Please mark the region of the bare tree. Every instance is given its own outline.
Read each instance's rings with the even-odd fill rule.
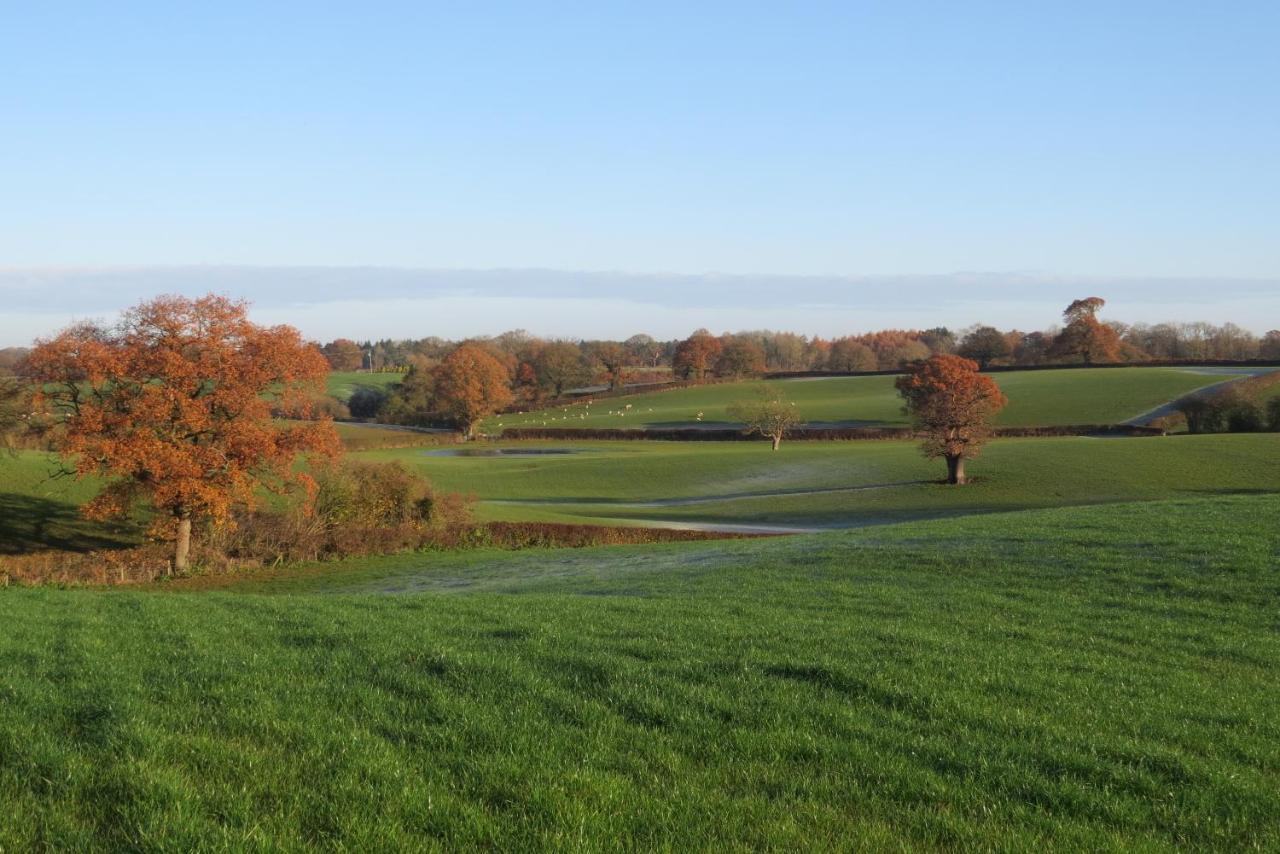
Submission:
[[[743,423],[748,433],[764,436],[771,440],[774,452],[779,449],[783,440],[802,420],[795,403],[785,400],[780,393],[764,389],[755,400],[742,401],[734,404],[729,410],[730,417]]]

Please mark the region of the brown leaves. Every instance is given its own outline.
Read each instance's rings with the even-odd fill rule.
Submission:
[[[262,328],[249,321],[245,303],[211,295],[194,300],[176,296],[159,297],[129,310],[115,328],[82,323],[38,344],[28,359],[26,370],[40,390],[37,396],[47,411],[64,422],[59,451],[75,461],[77,472],[105,477],[111,483],[85,510],[98,516],[125,512],[135,499],[146,498],[157,509],[170,514],[185,512],[223,520],[236,504],[251,505],[260,486],[282,489],[299,482],[292,469],[299,453],[335,456],[341,447],[329,421],[282,426],[271,419],[272,406],[290,406],[307,413],[329,370],[324,357],[291,327]]]
[[[514,400],[510,385],[510,376],[506,367],[485,348],[476,344],[463,344],[446,357],[435,370],[435,395],[437,403],[442,409],[458,421],[464,432],[470,434],[478,421],[507,407]]]
[[[917,426],[925,435],[924,453],[929,456],[974,456],[980,446],[990,435],[990,419],[1007,404],[1007,398],[990,378],[979,373],[977,363],[961,357],[949,355],[936,355],[911,367],[895,384]]]

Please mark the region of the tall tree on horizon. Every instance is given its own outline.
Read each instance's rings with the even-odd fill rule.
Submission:
[[[1101,297],[1088,297],[1073,301],[1063,313],[1066,325],[1053,342],[1051,353],[1058,358],[1076,358],[1086,365],[1118,361],[1121,353],[1121,339],[1116,330],[1097,319],[1097,313],[1107,304]]]

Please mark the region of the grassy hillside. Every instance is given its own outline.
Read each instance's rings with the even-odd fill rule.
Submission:
[[[32,452],[0,453],[0,556],[52,548],[79,551],[114,547],[133,543],[142,534],[139,526],[125,523],[113,524],[89,521],[83,518],[78,508],[96,494],[97,484],[92,481],[78,481],[73,477],[62,475],[60,462],[50,455]]]
[[[3,590],[0,599],[0,846],[6,850],[348,847],[354,849],[593,847],[966,849],[1269,849],[1280,845],[1274,794],[1280,784],[1280,640],[1274,630],[1278,498],[1239,496],[1166,504],[1052,511],[931,522],[815,537],[660,548],[392,559],[338,567],[284,595]],[[319,594],[341,590],[421,590],[411,595]]]
[[[334,372],[328,375],[327,390],[329,395],[343,402],[348,401],[356,389],[361,387],[380,388],[385,388],[401,380],[404,375],[397,373]]]
[[[490,518],[562,520],[676,520],[730,524],[781,524],[805,526],[852,526],[926,516],[1253,491],[1280,491],[1280,434],[1244,434],[1136,439],[1067,438],[1003,440],[992,443],[970,469],[977,482],[959,489],[938,485],[942,464],[922,458],[914,442],[791,442],[775,455],[765,443],[676,443],[672,442],[526,443],[511,447],[519,450],[573,448],[583,452],[568,456],[510,457],[444,457],[418,450],[375,452],[370,459],[398,459],[421,470],[443,489],[473,493],[481,499],[522,502],[482,504],[479,510]]]
[[[1249,434],[1133,439],[1054,438],[996,441],[970,467],[976,482],[959,490],[938,484],[942,465],[921,458],[915,442],[791,442],[775,455],[762,443],[690,443],[656,442],[521,443],[510,447],[523,451],[572,448],[583,453],[566,456],[504,457],[449,457],[454,449],[434,447],[437,437],[375,428],[351,428],[348,445],[394,448],[359,452],[353,458],[377,461],[398,460],[429,477],[440,489],[476,495],[478,516],[485,519],[711,526],[851,527],[929,517],[1045,507],[1250,492],[1280,492],[1280,434]],[[107,524],[85,521],[76,508],[93,494],[94,484],[53,477],[57,464],[44,454],[0,455],[0,555],[54,548],[85,550],[135,542],[142,532],[138,524]],[[477,450],[492,450],[500,445],[470,446]]]
[[[874,376],[734,383],[687,388],[603,399],[588,408],[585,404],[493,419],[485,427],[491,431],[504,427],[567,427],[635,428],[730,424],[727,409],[736,401],[748,399],[761,388],[779,390],[795,403],[808,422],[852,426],[906,424],[891,376]],[[1035,426],[1118,423],[1145,413],[1192,390],[1230,377],[1219,375],[1210,376],[1190,370],[1163,368],[1111,368],[999,373],[991,375],[1011,399],[998,423],[1009,426]]]

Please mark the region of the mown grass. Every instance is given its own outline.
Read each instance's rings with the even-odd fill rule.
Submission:
[[[1280,491],[1280,434],[1244,434],[1131,439],[1057,438],[994,441],[969,468],[976,482],[959,489],[937,483],[944,472],[940,462],[925,460],[913,442],[791,442],[773,454],[765,443],[590,442],[522,443],[514,448],[575,448],[582,454],[530,458],[442,457],[419,451],[374,452],[370,459],[398,459],[424,473],[443,490],[470,492],[483,501],[478,510],[487,518],[557,521],[673,520],[733,524],[783,523],[804,526],[852,526],[932,516],[1251,491]]]
[[[445,848],[948,849],[1269,849],[1280,845],[1280,711],[1276,497],[1241,496],[1107,508],[1080,508],[929,522],[814,537],[584,552],[394,558],[259,585],[278,594],[0,590],[0,845],[7,850],[343,847],[358,850]]]
[[[763,388],[779,391],[795,402],[802,417],[811,423],[851,426],[893,426],[907,423],[891,377],[871,376],[717,384],[601,399],[589,407],[584,404],[489,419],[484,428],[493,433],[504,427],[617,428],[621,429],[731,425],[727,409],[736,402],[749,399]],[[1045,426],[1118,423],[1139,416],[1190,391],[1229,378],[1224,375],[1207,376],[1191,370],[1135,367],[998,373],[991,375],[1011,399],[997,423],[1008,426]]]

